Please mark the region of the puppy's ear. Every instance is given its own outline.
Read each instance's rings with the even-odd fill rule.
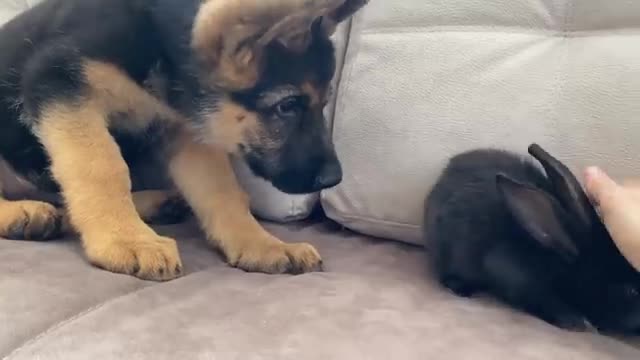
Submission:
[[[535,241],[544,247],[560,255],[567,261],[573,261],[578,256],[579,251],[571,236],[566,229],[566,213],[556,199],[541,189],[521,183],[503,174],[498,174],[496,178],[497,188],[514,219]]]
[[[344,0],[203,0],[194,21],[191,46],[204,69],[208,70],[208,75],[213,85],[234,91],[253,87],[260,77],[264,60],[264,53],[268,45],[276,41],[293,51],[303,51],[308,46],[311,27],[315,20],[339,8]]]
[[[317,24],[326,36],[331,36],[335,31],[338,25],[342,22],[348,19],[369,2],[369,0],[327,0],[319,1],[310,0],[309,3],[315,3],[300,12],[291,16],[280,23],[278,27],[273,29],[274,38],[275,38],[286,47],[294,51],[304,51],[308,46],[311,40],[313,31]]]
[[[327,1],[316,1],[315,5],[306,9],[306,11],[296,15],[291,18],[289,23],[283,21],[282,31],[279,32],[278,40],[287,47],[294,50],[301,51],[305,49],[309,44],[312,32],[317,25],[325,35],[330,37],[334,33],[339,24],[348,19],[365,6],[370,0],[331,0]],[[313,0],[309,1],[313,4]]]
[[[323,18],[323,27],[325,32],[330,36],[334,33],[338,25],[342,22],[348,19],[367,4],[370,0],[342,0],[340,5],[336,7],[328,14]]]

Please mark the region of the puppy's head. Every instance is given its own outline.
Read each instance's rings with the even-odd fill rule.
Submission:
[[[369,0],[242,0],[228,1],[204,0],[199,8],[193,27],[191,46],[196,59],[199,85],[200,90],[195,104],[198,109],[196,119],[198,135],[201,140],[224,148],[231,153],[242,156],[254,173],[268,180],[280,190],[289,193],[308,193],[337,185],[342,180],[342,169],[334,150],[323,114],[323,110],[331,94],[330,84],[335,72],[335,53],[330,37],[337,24],[349,17]]]

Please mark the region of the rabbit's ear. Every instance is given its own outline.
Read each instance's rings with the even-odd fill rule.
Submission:
[[[594,227],[599,221],[596,212],[579,182],[572,173],[567,166],[552,156],[537,144],[533,144],[528,148],[528,152],[541,163],[545,170],[553,188],[554,195],[560,202],[565,209],[580,226],[582,231],[591,232]]]
[[[516,221],[532,238],[544,247],[557,253],[568,261],[572,261],[578,256],[579,250],[566,229],[566,213],[555,198],[541,189],[518,182],[503,174],[498,174],[496,180],[498,189],[509,210]]]

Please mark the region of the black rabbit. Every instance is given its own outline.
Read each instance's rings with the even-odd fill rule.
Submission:
[[[483,149],[467,152],[453,157],[425,201],[424,232],[427,249],[440,283],[458,295],[467,297],[481,291],[492,293],[506,302],[561,328],[583,331],[591,326],[601,331],[630,334],[640,333],[640,276],[619,252],[579,183],[568,168],[534,143],[527,151],[543,165],[544,172],[524,157],[501,150]]]

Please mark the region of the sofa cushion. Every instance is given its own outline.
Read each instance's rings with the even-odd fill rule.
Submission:
[[[494,0],[478,1],[456,0],[405,0],[401,1],[373,1],[354,21],[340,88],[334,125],[334,139],[344,166],[344,182],[334,190],[323,192],[322,203],[329,216],[347,227],[367,234],[416,243],[421,242],[420,223],[424,198],[450,156],[475,147],[493,146],[525,153],[530,142],[538,142],[567,163],[574,172],[589,164],[601,165],[615,176],[639,176],[640,116],[640,52],[636,45],[640,40],[640,1],[564,0]]]
[[[152,283],[95,269],[86,262],[76,241],[44,243],[0,241],[0,307],[0,358],[7,360],[36,359],[46,360],[179,359],[303,359],[307,360],[398,359],[510,359],[533,360],[562,359],[600,360],[633,359],[640,357],[637,341],[626,339],[622,341],[593,334],[562,331],[543,322],[486,299],[460,299],[441,289],[425,273],[422,249],[392,242],[381,242],[345,232],[336,232],[334,228],[324,224],[283,227],[268,225],[270,231],[287,241],[312,241],[323,255],[327,272],[299,276],[251,274],[225,266],[219,256],[208,248],[194,223],[180,226],[159,228],[160,233],[177,238],[186,272],[185,277],[166,283]]]

